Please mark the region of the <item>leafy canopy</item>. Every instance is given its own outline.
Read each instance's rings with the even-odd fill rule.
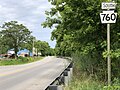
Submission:
[[[20,24],[16,21],[12,21],[8,22],[5,22],[2,26],[2,31],[0,31],[0,34],[3,36],[1,37],[4,44],[4,45],[8,45],[10,47],[8,48],[13,48],[15,50],[15,54],[17,54],[18,50],[22,47],[20,46],[24,44],[22,43],[26,43],[29,38],[31,35],[30,36],[31,32],[22,24]]]

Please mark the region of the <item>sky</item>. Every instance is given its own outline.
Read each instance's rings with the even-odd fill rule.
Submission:
[[[50,3],[49,4],[48,0],[0,0],[0,25],[1,25],[5,22],[14,21],[18,21],[18,23],[22,23],[23,24],[31,31],[32,31],[32,35],[36,37],[37,40],[46,41],[47,41],[52,48],[56,47],[55,46],[55,41],[52,41],[50,40],[52,29],[46,28],[42,28],[41,24],[45,21],[46,17],[45,12],[46,10],[50,10],[51,6],[52,7]]]

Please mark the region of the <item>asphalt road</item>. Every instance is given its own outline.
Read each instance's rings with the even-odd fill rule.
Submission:
[[[35,62],[28,64],[23,65],[7,66],[0,66],[0,90],[44,90],[56,77],[60,75],[60,74],[65,68],[68,64],[68,61],[67,60],[54,57],[47,57],[43,59],[43,60]]]

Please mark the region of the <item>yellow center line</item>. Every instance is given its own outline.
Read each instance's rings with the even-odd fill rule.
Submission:
[[[13,71],[9,71],[9,72],[3,72],[3,73],[0,73],[0,77],[2,77],[2,76],[7,76],[12,74],[14,74],[19,72],[21,72],[25,70],[27,70],[32,68],[36,66],[29,66],[21,69],[18,69]],[[37,65],[36,65],[37,66]]]
[[[25,68],[19,69],[12,71],[0,73],[0,77],[6,76],[20,72],[27,70],[40,65],[41,64],[37,64],[37,65],[26,66]],[[47,63],[43,63],[42,65],[44,65],[49,62],[45,62]],[[49,59],[49,61],[50,61],[50,60]]]

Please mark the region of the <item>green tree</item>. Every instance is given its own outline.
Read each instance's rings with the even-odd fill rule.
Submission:
[[[35,47],[37,50],[37,56],[40,51],[41,54],[41,49],[42,49],[41,45],[42,41],[38,40],[36,40],[35,43]]]
[[[25,44],[24,42],[22,46],[21,44],[23,50],[25,48],[31,51],[32,53],[33,47],[33,40],[35,40],[35,37],[34,36],[30,36],[30,38],[29,36],[27,40]]]
[[[35,45],[35,49],[36,47],[38,51],[41,52],[42,56],[50,55],[49,54],[50,47],[49,44],[47,42],[38,40]]]
[[[9,46],[4,44],[4,40],[2,39],[2,35],[0,33],[0,54],[5,54],[9,48]]]
[[[22,43],[26,43],[26,42],[30,36],[31,32],[22,24],[20,24],[16,21],[12,21],[8,22],[5,22],[2,26],[2,31],[0,31],[0,32],[2,36],[2,38],[4,45],[8,45],[9,47],[14,49],[15,53],[15,56],[17,56],[17,54],[18,50],[23,46],[20,46],[24,44]]]
[[[79,56],[85,57],[87,58],[80,58],[86,60],[87,59],[85,63],[85,61],[81,61],[81,63],[84,63],[85,69],[86,67],[88,72],[88,73],[93,74],[93,73],[98,75],[102,80],[103,78],[103,76],[106,75],[107,70],[106,67],[106,62],[103,57],[103,53],[106,51],[107,47],[106,40],[107,40],[106,33],[106,26],[105,24],[101,24],[100,19],[101,6],[101,2],[105,1],[109,1],[107,0],[49,0],[54,7],[49,11],[46,11],[46,16],[47,14],[46,21],[42,24],[44,28],[45,27],[50,27],[50,28],[55,25],[55,28],[52,33],[52,40],[56,40],[57,44],[56,47],[56,51],[58,55],[63,55],[71,56],[71,54],[77,52],[75,51],[79,51],[80,52]],[[120,70],[118,69],[120,61],[119,59],[120,55],[119,50],[120,46],[118,45],[120,44],[119,40],[120,34],[119,35],[120,29],[119,23],[120,21],[120,7],[117,7],[118,17],[116,24],[112,24],[111,27],[111,47],[112,51],[111,55],[115,57],[111,58],[113,59],[112,65],[113,69],[113,71],[117,73],[118,74],[114,74],[113,72],[113,76],[117,76],[120,74]],[[117,1],[117,3],[120,3],[120,1],[118,0]],[[85,64],[88,66],[88,67],[85,66]],[[89,61],[89,66],[88,64]]]
[[[43,55],[41,56],[52,55],[54,54],[52,47],[51,49],[48,43],[49,42],[44,41],[36,40],[35,41],[34,45],[37,50],[37,55],[39,52]]]

